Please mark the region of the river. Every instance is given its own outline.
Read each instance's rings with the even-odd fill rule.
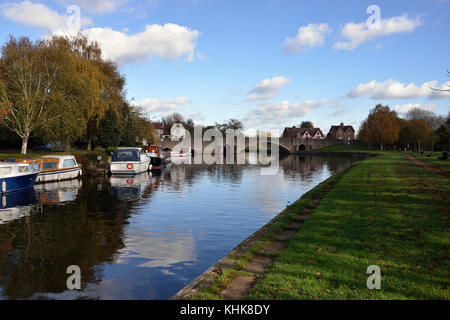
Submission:
[[[143,174],[136,177],[87,178],[35,186],[34,190],[10,194],[2,198],[0,205],[0,299],[168,299],[225,255],[239,243],[261,227],[303,194],[336,172],[343,169],[356,160],[351,157],[302,156],[290,155],[280,159],[280,168],[277,174],[268,176],[260,175],[260,165],[173,165],[162,175]],[[66,282],[68,277],[67,268],[71,265],[79,266],[81,271],[81,290],[68,290]]]

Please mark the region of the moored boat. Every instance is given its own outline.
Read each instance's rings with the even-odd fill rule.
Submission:
[[[148,150],[148,154],[150,157],[150,167],[152,171],[155,171],[162,170],[166,167],[167,163],[166,159],[166,155],[163,151],[162,153],[160,146],[149,146]]]
[[[24,163],[17,163],[9,162],[7,163],[0,163],[0,193],[6,193],[33,188],[34,185],[39,172],[38,170],[33,170],[30,166],[30,164]]]
[[[45,156],[41,158],[37,159],[16,159],[16,162],[21,162],[30,164],[33,168],[36,166],[40,169],[40,173],[38,175],[36,179],[36,183],[40,183],[47,182],[68,180],[80,177],[82,174],[82,170],[80,165],[76,162],[75,156],[71,155],[57,155],[55,156]]]
[[[129,147],[118,148],[118,149],[114,151],[111,162],[110,169],[111,174],[126,174],[128,175],[133,174],[137,174],[149,171],[150,167],[150,157],[143,150],[139,148]]]

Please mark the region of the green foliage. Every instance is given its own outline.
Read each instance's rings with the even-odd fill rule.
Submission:
[[[304,121],[300,124],[300,128],[313,128],[314,126],[312,122],[310,121]]]
[[[100,145],[105,148],[111,146],[117,146],[120,144],[121,134],[116,113],[111,107],[106,113],[104,117],[100,122],[97,133],[97,139],[96,143]]]

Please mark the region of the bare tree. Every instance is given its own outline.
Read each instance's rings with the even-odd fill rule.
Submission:
[[[449,88],[447,89],[441,89],[430,87],[432,90],[443,92],[450,92],[450,84],[449,86],[446,82],[446,84],[443,84]],[[447,72],[447,76],[450,77],[450,72],[448,69]]]
[[[2,119],[0,119],[1,124],[17,134],[22,140],[22,144],[21,153],[26,155],[28,142],[30,135],[37,127],[41,125],[41,121],[47,112],[46,107],[46,102],[50,94],[52,85],[57,73],[57,66],[52,62],[45,49],[45,45],[41,42],[34,44],[28,38],[24,37],[18,39],[11,37],[9,41],[2,47],[2,56],[0,60],[0,76],[3,88],[0,92],[0,104],[8,106],[8,109]]]

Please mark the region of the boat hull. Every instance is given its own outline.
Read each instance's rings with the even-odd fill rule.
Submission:
[[[44,171],[39,173],[36,180],[36,183],[41,183],[58,181],[69,180],[77,178],[81,176],[82,172],[81,167],[75,167],[77,168],[73,168],[63,169],[47,172]]]
[[[111,174],[116,175],[133,175],[149,171],[150,159],[149,161],[137,162],[127,161],[129,162],[112,162],[110,166],[110,170]]]
[[[28,174],[5,178],[0,178],[0,193],[6,193],[33,188],[38,173],[36,172],[37,173],[32,173]]]

